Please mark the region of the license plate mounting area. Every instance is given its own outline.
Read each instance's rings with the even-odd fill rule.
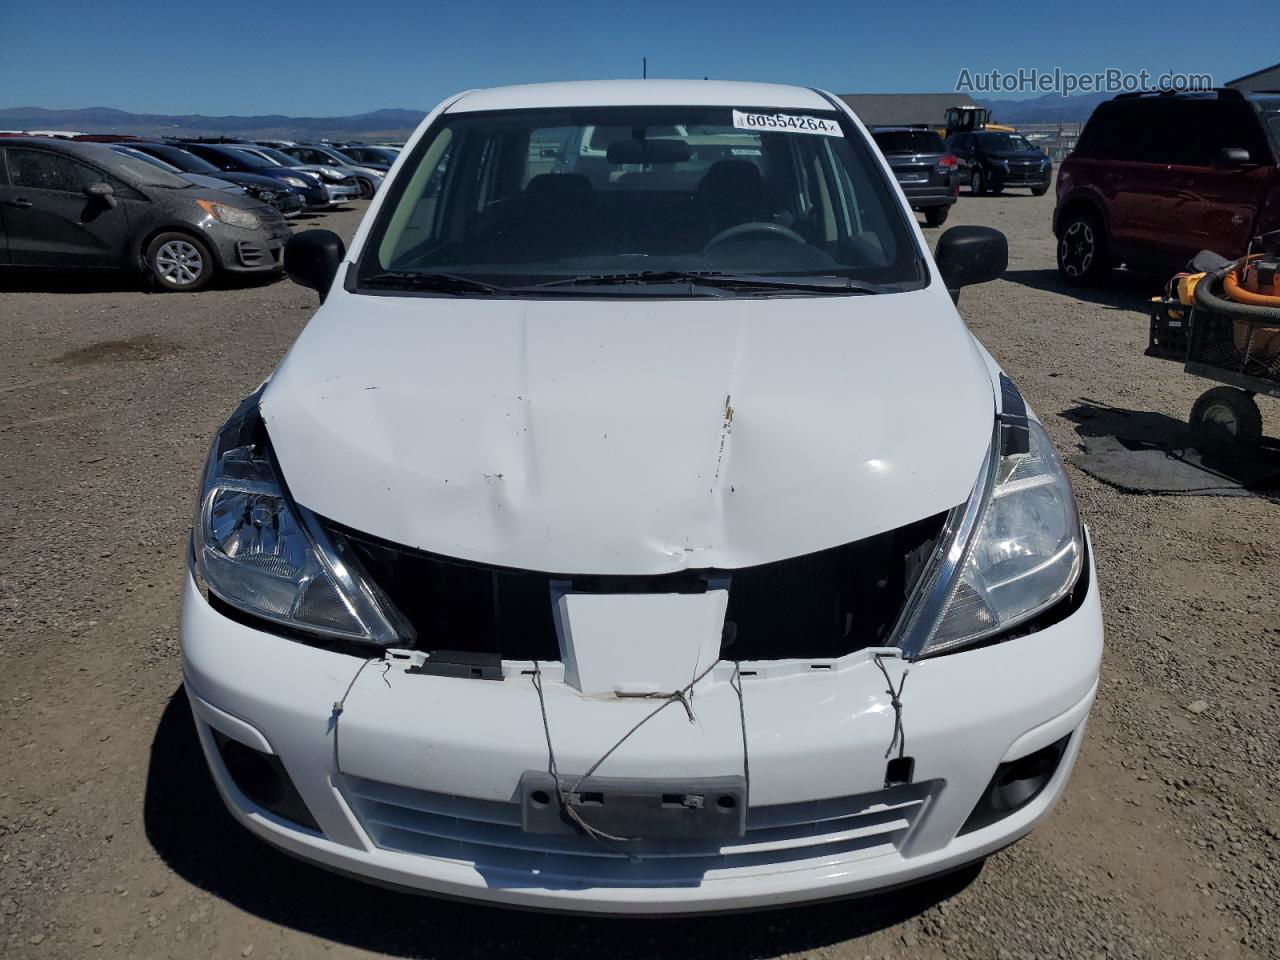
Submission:
[[[618,837],[641,840],[661,839],[700,841],[725,841],[743,837],[746,819],[746,785],[743,776],[684,779],[644,779],[589,777],[578,783],[578,777],[562,774],[559,782],[570,792],[564,800],[586,824],[597,830]],[[575,834],[583,831],[561,807],[555,777],[544,771],[528,771],[522,776],[519,787],[524,832],[534,834]]]

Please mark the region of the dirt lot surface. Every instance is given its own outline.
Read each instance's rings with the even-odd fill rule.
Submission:
[[[1084,516],[1092,530],[1108,630],[1102,685],[1079,763],[1060,807],[1035,834],[967,874],[873,898],[774,913],[677,921],[582,920],[499,911],[386,892],[294,862],[254,840],[225,815],[204,770],[181,689],[176,627],[183,549],[197,474],[213,431],[272,368],[315,308],[315,295],[286,282],[192,295],[148,294],[126,284],[64,292],[12,281],[0,296],[0,948],[10,958],[553,957],[1080,957],[1280,957],[1280,615],[1280,505],[1264,498],[1138,496],[1121,493],[1071,469]],[[1056,282],[1048,227],[1053,197],[962,198],[949,223],[990,223],[1010,235],[1012,259],[1007,279],[964,292],[964,318],[1018,383],[1068,456],[1086,436],[1184,417],[1206,384],[1142,355],[1147,335],[1142,303],[1153,281],[1120,277],[1106,291],[1071,294]],[[363,209],[326,216],[321,224],[351,235]],[[1280,436],[1280,403],[1264,403],[1268,436]]]

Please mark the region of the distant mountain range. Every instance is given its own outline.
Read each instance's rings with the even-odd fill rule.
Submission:
[[[246,138],[315,139],[321,138],[402,139],[409,135],[425,115],[423,111],[404,109],[383,109],[351,116],[329,117],[292,117],[283,115],[231,116],[140,114],[104,107],[57,110],[34,107],[0,108],[0,130],[72,130],[87,133],[115,133],[145,136],[209,136],[226,135]],[[1026,100],[974,100],[979,105],[990,108],[996,121],[1013,124],[1084,122],[1099,102],[1109,98],[1111,94],[1087,94],[1064,98],[1054,93]]]
[[[993,100],[975,99],[973,103],[991,110],[994,122],[1015,125],[1060,123],[1084,123],[1099,103],[1112,98],[1113,93],[1088,93],[1063,98],[1060,94],[1048,94],[1035,98],[1020,100]]]
[[[325,137],[358,137],[362,139],[401,139],[409,135],[425,115],[423,111],[400,109],[384,109],[352,116],[332,117],[292,117],[283,115],[227,116],[140,114],[105,107],[53,110],[37,107],[0,108],[0,130],[72,130],[87,133],[114,133],[147,136],[208,136],[227,135],[249,138],[311,139]]]

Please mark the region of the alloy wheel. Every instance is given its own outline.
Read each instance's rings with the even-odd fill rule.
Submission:
[[[157,252],[155,258],[157,272],[165,281],[174,286],[188,286],[198,281],[204,270],[204,261],[200,251],[191,243],[181,240],[170,240],[162,245]]]
[[[1096,240],[1091,224],[1084,220],[1076,220],[1068,226],[1060,241],[1060,258],[1064,272],[1069,276],[1075,278],[1081,277],[1088,273],[1096,254]]]

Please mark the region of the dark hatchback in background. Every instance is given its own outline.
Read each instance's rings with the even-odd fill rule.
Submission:
[[[0,264],[17,268],[142,270],[166,290],[193,291],[203,288],[219,273],[254,274],[280,271],[283,243],[292,233],[278,211],[247,196],[197,187],[180,177],[100,143],[80,143],[44,138],[6,138],[0,142]]]
[[[273,178],[297,189],[303,198],[307,210],[326,210],[331,204],[330,194],[316,174],[277,165],[268,160],[232,146],[217,144],[182,141],[172,144],[206,161],[221,171],[246,173]]]
[[[286,216],[296,216],[302,212],[304,204],[301,190],[275,178],[240,172],[220,170],[204,160],[186,151],[168,144],[147,141],[141,138],[125,135],[81,135],[72,139],[78,142],[95,142],[112,144],[119,148],[137,151],[193,177],[212,177],[240,187],[254,199],[270,204]]]
[[[957,133],[948,139],[947,144],[958,160],[961,180],[968,184],[973,195],[992,193],[997,194],[1008,188],[1029,188],[1033,195],[1040,196],[1047,192],[1052,182],[1053,174],[1052,160],[1039,148],[1034,146],[1021,134],[997,131],[978,131],[969,133]]]
[[[924,212],[927,224],[935,227],[943,224],[957,198],[960,180],[957,174],[957,161],[936,132],[927,127],[905,126],[882,126],[869,129],[872,137],[890,165],[913,210]]]
[[[1122,95],[1097,106],[1072,153],[1063,163],[1059,175],[1053,229],[1058,241],[1058,269],[1068,283],[1094,283],[1119,263],[1164,271],[1180,270],[1197,252],[1207,249],[1233,259],[1244,255],[1252,238],[1280,229],[1280,94],[1243,94],[1231,88],[1197,93]]]

